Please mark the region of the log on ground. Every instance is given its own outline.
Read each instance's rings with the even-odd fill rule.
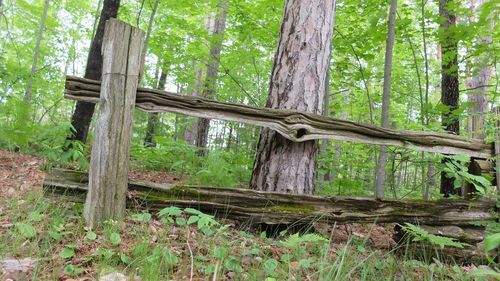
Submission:
[[[415,224],[456,226],[470,226],[470,222],[493,220],[498,217],[495,211],[495,202],[483,200],[468,201],[443,199],[438,201],[406,201],[378,200],[373,198],[351,197],[328,197],[261,192],[247,189],[182,186],[166,185],[135,181],[129,181],[128,207],[143,207],[153,211],[157,211],[169,206],[186,207],[192,207],[216,216],[246,221],[253,224],[305,224],[317,222],[330,223],[402,223],[407,222]],[[45,179],[44,186],[47,191],[77,195],[84,195],[88,188],[88,177],[86,173],[55,169]]]

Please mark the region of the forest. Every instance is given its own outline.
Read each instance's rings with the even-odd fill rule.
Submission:
[[[497,57],[500,39],[498,23],[500,8],[495,0],[355,0],[206,0],[194,1],[148,0],[0,0],[0,280],[499,280],[500,232],[498,209],[500,186],[500,98]]]

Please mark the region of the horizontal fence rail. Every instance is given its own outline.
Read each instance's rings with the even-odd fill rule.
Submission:
[[[472,227],[471,222],[494,220],[498,216],[494,214],[496,202],[489,200],[479,200],[473,201],[442,199],[438,201],[414,201],[380,200],[375,198],[330,196],[328,197],[256,191],[251,189],[179,186],[138,181],[129,181],[128,186],[129,205],[134,202],[141,204],[150,210],[157,211],[167,206],[190,207],[226,218],[238,219],[255,223],[276,224],[312,223],[316,222],[331,223],[400,223],[407,222],[430,225]],[[53,169],[44,181],[45,190],[83,197],[88,189],[88,177],[86,173],[77,171]]]
[[[326,117],[298,111],[255,107],[239,104],[221,102],[194,96],[186,96],[164,91],[142,88],[137,88],[136,107],[141,110],[148,112],[169,112],[199,117],[239,122],[271,128],[292,141],[299,142],[316,139],[331,139],[378,145],[389,145],[414,149],[422,151],[446,154],[464,154],[472,157],[485,159],[494,156],[494,146],[479,140],[467,140],[458,136],[440,133],[389,129],[366,124]],[[66,76],[65,97],[74,100],[98,103],[100,99],[101,82],[72,76]]]

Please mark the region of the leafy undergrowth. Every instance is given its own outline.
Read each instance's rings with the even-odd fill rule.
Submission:
[[[267,234],[228,220],[218,220],[195,209],[170,207],[152,214],[144,212],[129,212],[124,223],[107,222],[102,230],[96,231],[85,228],[82,218],[82,204],[67,202],[62,197],[45,198],[38,193],[31,192],[22,200],[3,199],[0,203],[0,259],[11,258],[29,258],[35,261],[36,266],[25,274],[20,280],[94,280],[106,273],[119,271],[129,276],[138,276],[137,280],[349,280],[477,280],[484,269],[477,270],[473,265],[467,267],[442,263],[437,260],[417,260],[403,250],[405,245],[388,250],[375,249],[367,237],[351,235],[344,244],[335,243],[335,238],[313,233],[298,234],[285,230],[271,239]]]

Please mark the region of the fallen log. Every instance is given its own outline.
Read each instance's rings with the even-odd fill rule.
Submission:
[[[498,216],[495,212],[495,202],[483,200],[468,201],[443,199],[438,201],[397,201],[358,197],[326,197],[263,192],[246,189],[238,189],[165,185],[129,180],[128,208],[142,206],[154,212],[168,206],[191,207],[221,217],[242,220],[257,224],[307,224],[316,222],[331,223],[402,223],[407,222],[416,224],[458,226],[470,226],[470,222],[492,220]],[[54,170],[45,179],[44,184],[45,190],[59,193],[68,193],[83,199],[87,190],[88,177],[86,173],[64,170]]]
[[[464,154],[483,159],[491,158],[494,154],[493,144],[487,144],[480,140],[467,140],[458,136],[430,132],[395,130],[359,123],[291,110],[282,110],[267,108],[261,108],[244,105],[216,101],[196,96],[185,96],[163,91],[142,88],[138,88],[136,98],[136,108],[148,112],[170,112],[198,117],[218,119],[239,122],[271,128],[291,141],[300,142],[315,139],[332,139],[379,145],[390,145],[415,149],[423,151],[447,154]],[[100,98],[100,82],[71,76],[66,76],[65,97],[75,100],[98,103]]]

